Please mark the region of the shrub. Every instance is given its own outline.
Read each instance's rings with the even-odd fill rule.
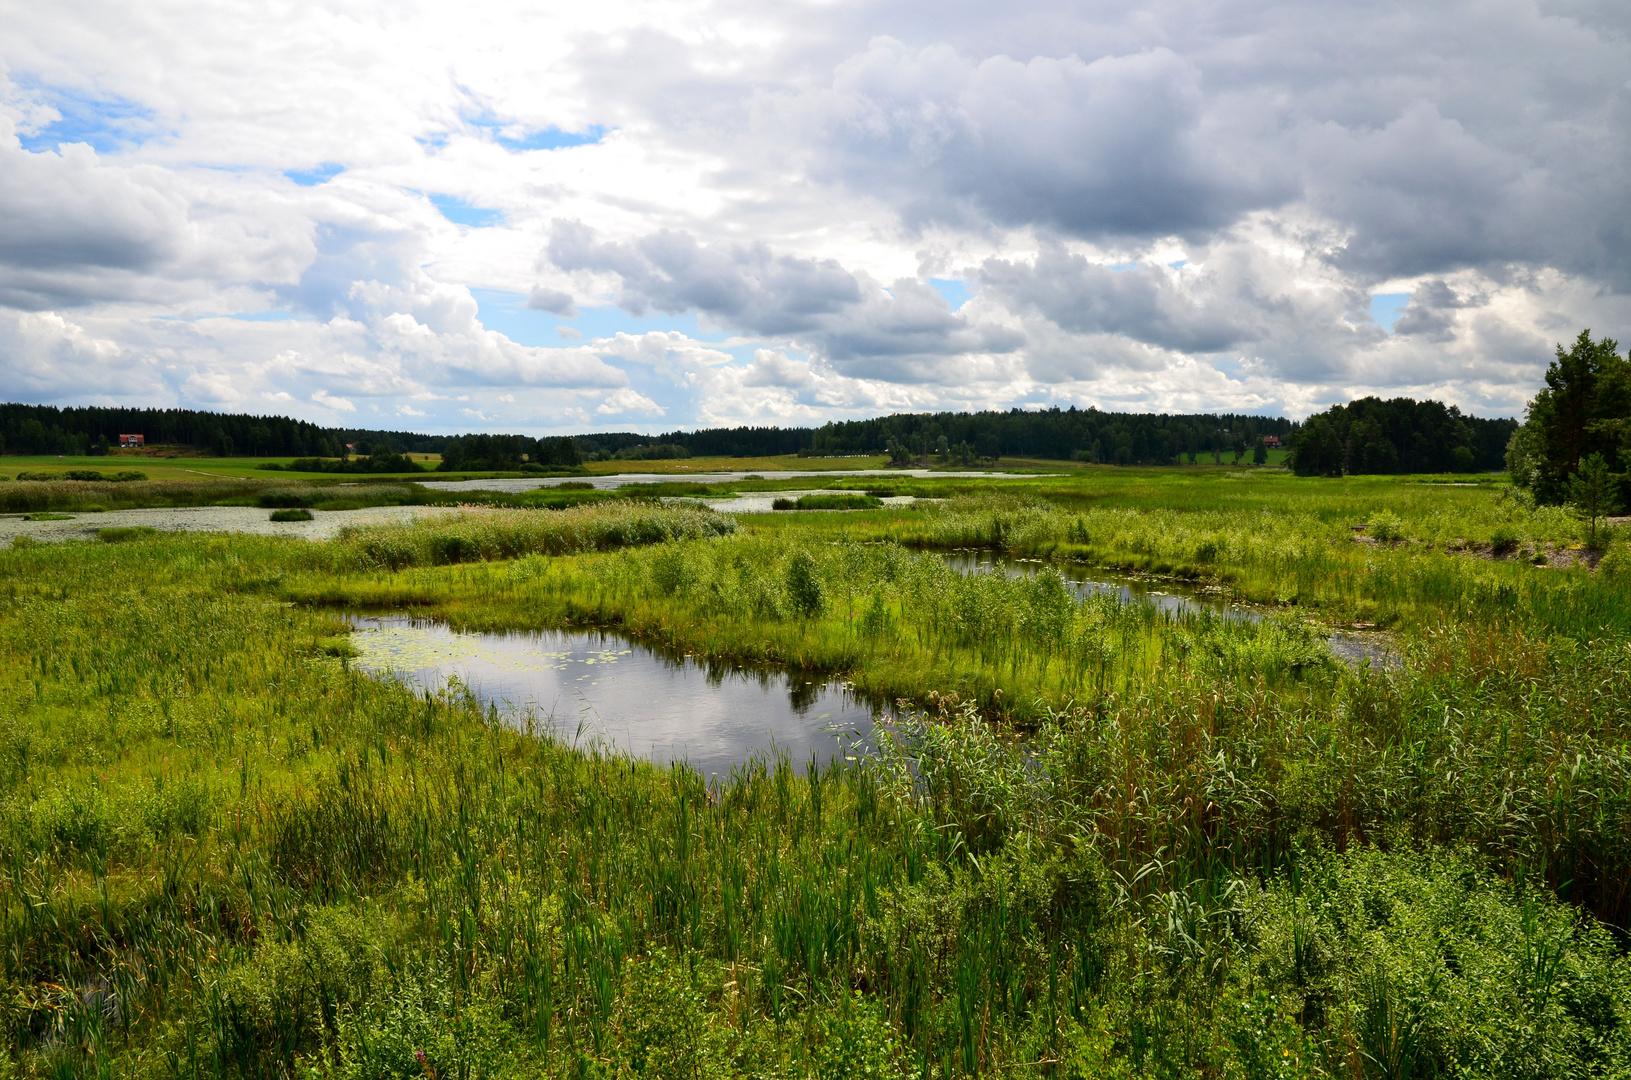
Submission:
[[[1372,516],[1368,525],[1368,534],[1379,542],[1393,542],[1402,538],[1404,525],[1402,519],[1396,514],[1389,511],[1382,511]]]
[[[789,560],[786,581],[787,596],[794,609],[805,617],[813,617],[821,614],[825,607],[825,589],[816,562],[807,552],[798,552]]]
[[[48,482],[60,479],[59,477],[47,472],[25,470],[18,473],[16,478],[20,481]]]
[[[793,510],[798,509],[798,501],[787,498],[776,498],[773,502],[772,506],[774,510]]]
[[[1495,529],[1491,538],[1492,552],[1498,556],[1507,556],[1516,551],[1521,541],[1521,537],[1513,527],[1503,525]]]
[[[558,490],[594,490],[594,484],[587,481],[567,481],[553,486]]]
[[[301,507],[276,510],[269,515],[269,520],[275,522],[300,522],[313,520],[313,514],[311,510]]]
[[[122,483],[148,480],[146,474],[136,470],[124,470],[108,475],[96,470],[72,469],[62,473],[59,479],[82,482],[103,482]],[[48,474],[35,474],[37,478],[50,478]]]

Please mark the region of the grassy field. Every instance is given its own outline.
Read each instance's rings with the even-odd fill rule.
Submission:
[[[962,1077],[1625,1076],[1631,1060],[1631,556],[1622,537],[1586,553],[1578,520],[1526,506],[1493,478],[1455,487],[1430,478],[1296,479],[1279,470],[1054,468],[1057,474],[1004,482],[943,478],[892,485],[939,501],[867,510],[724,516],[693,506],[594,496],[587,506],[492,506],[417,524],[363,528],[322,543],[245,536],[135,535],[122,542],[20,546],[0,553],[0,1077]],[[837,765],[763,759],[712,785],[691,771],[573,749],[508,727],[458,688],[429,694],[353,671],[339,610],[410,611],[472,629],[598,625],[696,654],[842,674],[861,689],[911,703],[871,755]],[[1070,596],[1057,576],[957,575],[938,552],[968,548],[1166,576],[1231,594],[1263,615],[1245,622]],[[1325,630],[1377,623],[1406,662],[1386,671],[1332,660]]]

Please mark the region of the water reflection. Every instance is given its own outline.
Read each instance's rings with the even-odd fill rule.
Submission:
[[[782,670],[703,662],[685,655],[666,655],[617,635],[594,632],[467,633],[402,616],[352,618],[358,666],[367,671],[398,677],[421,689],[440,690],[455,679],[514,727],[547,730],[579,746],[596,743],[655,762],[686,761],[705,775],[725,775],[758,753],[786,752],[795,762],[831,759],[853,744],[860,751],[870,746],[874,707],[841,684]]]
[[[1157,584],[1144,579],[1114,576],[1104,571],[1075,564],[1011,557],[980,550],[947,552],[943,556],[952,568],[966,574],[999,572],[1014,576],[1032,576],[1050,568],[1060,574],[1073,593],[1080,599],[1101,595],[1114,595],[1124,603],[1149,603],[1162,611],[1174,614],[1207,612],[1217,616],[1240,621],[1258,621],[1264,616],[1259,612],[1231,602],[1218,593],[1166,583]]]

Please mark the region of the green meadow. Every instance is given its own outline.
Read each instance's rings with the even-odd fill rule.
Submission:
[[[486,497],[472,492],[410,524],[358,527],[327,541],[126,530],[108,542],[20,543],[0,553],[0,1077],[1426,1077],[1627,1076],[1631,1068],[1631,556],[1623,524],[1588,550],[1584,524],[1556,509],[1534,509],[1496,478],[1295,478],[1278,469],[1062,467],[1022,479],[870,477]],[[467,630],[597,627],[682,654],[789,669],[898,703],[870,750],[829,762],[760,757],[716,778],[515,729],[459,685],[428,691],[356,670],[344,613],[407,613]],[[275,477],[0,484],[62,491],[40,513],[72,498],[232,501],[289,511],[369,498],[436,506],[427,490],[398,482],[347,488]],[[1057,568],[1087,569],[1234,602],[1242,617],[1072,594]],[[816,487],[802,510],[728,516],[684,498]],[[1345,663],[1326,644],[1333,629],[1367,636],[1397,662]],[[972,552],[1025,561],[1028,574],[963,574],[944,556]]]

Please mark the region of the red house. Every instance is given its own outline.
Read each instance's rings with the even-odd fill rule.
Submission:
[[[122,448],[139,448],[145,446],[145,439],[143,434],[121,434],[119,437],[119,446]]]
[[[1281,446],[1281,442],[1277,436],[1268,435],[1263,437],[1263,442],[1266,448],[1277,448]]]

